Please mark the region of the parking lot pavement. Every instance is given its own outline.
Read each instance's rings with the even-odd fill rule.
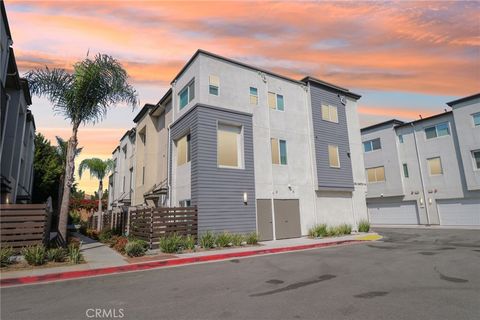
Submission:
[[[15,287],[1,289],[1,319],[88,319],[93,314],[91,310],[99,309],[123,319],[447,319],[480,319],[480,234],[479,230],[375,229],[386,238],[378,242],[328,248],[195,265],[30,286]]]

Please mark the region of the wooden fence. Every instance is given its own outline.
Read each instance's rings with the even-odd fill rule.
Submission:
[[[96,215],[92,215],[88,218],[88,222],[87,227],[90,229],[97,230],[98,228],[98,216]]]
[[[130,209],[130,219],[129,234],[137,238],[147,241],[150,245],[150,249],[158,248],[160,238],[174,233],[181,235],[190,235],[197,237],[198,230],[197,227],[197,207],[162,207],[158,208],[146,208]]]
[[[48,245],[50,233],[51,215],[51,211],[47,204],[2,204],[0,212],[0,239],[2,247],[12,247],[15,251],[27,246],[42,244]]]

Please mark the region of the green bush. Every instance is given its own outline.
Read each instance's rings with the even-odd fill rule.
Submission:
[[[167,253],[174,253],[178,252],[182,250],[183,240],[182,242],[183,238],[175,233],[171,235],[170,235],[160,238],[159,245],[162,252]]]
[[[221,233],[216,236],[216,240],[215,243],[217,247],[227,247],[231,245],[232,240],[232,236],[231,234],[227,232],[222,232],[224,233]]]
[[[232,234],[231,239],[231,243],[232,241],[233,246],[242,246],[244,242],[244,236],[241,234]]]
[[[329,227],[327,229],[327,236],[335,236],[346,235],[351,234],[351,229],[352,231],[351,225],[347,224],[341,224],[341,225]]]
[[[216,236],[212,232],[208,231],[203,234],[200,237],[199,243],[201,247],[205,249],[209,249],[214,247],[216,242]]]
[[[46,257],[47,261],[56,262],[61,262],[65,261],[67,254],[67,252],[62,248],[50,248],[46,253]]]
[[[125,247],[125,251],[128,256],[132,257],[136,257],[143,256],[147,250],[145,247],[144,243],[138,240],[132,240],[134,241],[129,241]]]
[[[36,246],[29,246],[22,249],[22,254],[29,265],[33,265],[35,266],[42,265],[46,262],[45,258],[46,254],[45,247],[42,245],[38,245]]]
[[[187,235],[182,238],[182,245],[184,249],[189,250],[194,250],[195,248],[196,242],[195,238],[191,235]]]
[[[327,236],[327,225],[325,224],[317,224],[319,225],[314,225],[313,227],[309,229],[308,233],[309,237],[314,238],[323,237]]]
[[[73,244],[70,244],[68,247],[68,258],[71,263],[76,264],[77,264],[83,261],[83,256],[81,252],[80,251],[80,247]]]
[[[112,237],[114,233],[113,230],[109,229],[110,228],[105,228],[99,233],[98,238],[100,242],[108,242]]]
[[[14,252],[12,248],[10,247],[1,247],[0,250],[0,267],[4,267],[8,266],[11,262],[11,258],[14,254]]]
[[[358,227],[358,231],[361,232],[369,232],[370,228],[370,224],[368,220],[364,219],[363,219],[359,221]]]
[[[73,210],[69,212],[69,217],[72,224],[79,224],[81,220],[80,212],[77,210]]]
[[[245,240],[248,245],[254,245],[258,244],[258,236],[256,232],[251,232],[245,236]]]

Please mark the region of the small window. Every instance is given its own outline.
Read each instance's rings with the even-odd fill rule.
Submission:
[[[278,95],[277,93],[277,110],[284,111],[284,100],[283,95]]]
[[[480,126],[480,112],[476,113],[472,115],[474,126]]]
[[[210,75],[209,78],[209,92],[210,94],[218,96],[219,94],[219,86],[220,80],[219,82],[219,77],[214,75]]]
[[[423,130],[425,130],[426,138],[430,139],[442,136],[450,135],[449,126],[448,122],[444,122],[446,123],[441,123],[434,126],[428,127],[427,127]]]
[[[439,175],[443,174],[443,171],[440,157],[437,157],[428,159],[427,160],[430,175]]]
[[[180,110],[184,108],[189,102],[193,100],[195,96],[194,81],[193,79],[189,84],[188,84],[180,91],[179,96],[179,106]]]
[[[340,168],[339,152],[338,147],[337,145],[329,145],[328,148],[329,159],[329,163],[330,167],[336,168]]]
[[[243,142],[242,144],[242,128],[238,126],[235,126],[223,124],[219,124],[217,132],[217,158],[218,166],[220,167],[241,168],[242,166]]]
[[[271,109],[277,110],[284,111],[284,99],[283,95],[276,94],[272,92],[268,92],[268,104]]]
[[[322,115],[322,119],[326,121],[338,123],[338,111],[336,106],[329,105],[327,104],[323,104],[321,107]]]
[[[380,167],[369,168],[365,171],[367,171],[367,181],[370,183],[381,182],[385,181],[385,176],[384,167],[382,166]]]
[[[405,178],[409,178],[409,176],[408,165],[405,163],[403,163],[403,170],[404,176]]]
[[[258,89],[254,87],[250,87],[249,89],[250,95],[250,104],[253,105],[258,105]]]
[[[191,134],[188,134],[178,140],[176,144],[177,148],[177,166],[179,166],[185,164],[190,161],[191,157],[190,135]]]
[[[144,185],[145,181],[145,166],[143,166],[142,169],[142,185]]]
[[[189,199],[185,199],[187,200],[183,200],[179,201],[179,206],[182,207],[190,207],[191,205],[191,200]]]
[[[364,152],[368,152],[376,150],[381,149],[381,143],[380,138],[377,138],[375,139],[363,142]]]
[[[403,135],[401,133],[398,137],[400,143],[404,143]]]
[[[479,170],[480,170],[480,150],[474,150],[476,151],[472,151],[472,153],[474,164],[474,169]]]
[[[287,163],[287,144],[285,140],[275,139],[277,138],[271,138],[271,148],[272,160],[272,164],[277,164],[286,165]]]

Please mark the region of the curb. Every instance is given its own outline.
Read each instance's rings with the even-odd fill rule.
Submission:
[[[366,242],[362,240],[343,240],[326,243],[322,243],[278,248],[253,250],[240,252],[224,253],[195,257],[179,258],[158,261],[137,263],[123,266],[109,267],[77,271],[71,271],[35,276],[30,276],[2,279],[0,281],[0,287],[4,287],[33,284],[76,279],[97,276],[137,271],[141,271],[159,268],[194,264],[204,262],[208,262],[225,260],[233,258],[247,257],[298,251],[347,244]]]

